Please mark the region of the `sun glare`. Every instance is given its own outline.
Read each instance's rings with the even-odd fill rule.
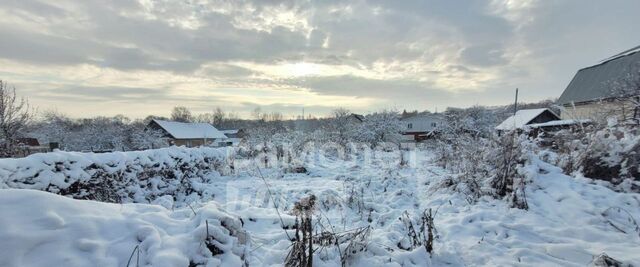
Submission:
[[[298,63],[288,64],[284,65],[283,68],[287,75],[292,76],[298,77],[302,76],[317,75],[322,73],[321,69],[317,64],[300,62],[302,63]]]

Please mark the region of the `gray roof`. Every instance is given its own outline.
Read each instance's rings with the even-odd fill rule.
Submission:
[[[351,116],[352,116],[361,122],[362,122],[366,119],[365,118],[364,116],[359,114],[351,113],[350,117]]]
[[[579,70],[557,101],[558,104],[568,104],[572,102],[576,103],[604,99],[612,97],[613,92],[612,83],[623,78],[627,74],[633,71],[638,71],[640,68],[640,50],[634,49],[623,55],[618,55],[599,64]]]

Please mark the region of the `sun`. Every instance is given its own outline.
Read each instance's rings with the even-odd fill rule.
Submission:
[[[286,64],[283,68],[288,75],[291,76],[297,77],[304,76],[316,75],[321,74],[321,69],[317,64],[301,62],[300,63]]]

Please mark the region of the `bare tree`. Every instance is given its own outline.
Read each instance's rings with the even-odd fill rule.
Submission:
[[[11,153],[16,142],[17,134],[27,126],[32,117],[32,114],[27,101],[25,98],[18,98],[14,87],[10,88],[8,87],[7,83],[0,80],[0,140],[4,139],[7,154]]]
[[[256,120],[264,120],[263,115],[261,107],[257,106],[251,113],[251,116]]]
[[[337,136],[337,140],[341,145],[345,145],[349,138],[349,132],[353,126],[349,120],[351,113],[348,109],[342,108],[338,108],[332,111],[333,118],[331,125],[332,131],[334,131]]]
[[[615,100],[621,103],[623,110],[626,105],[630,105],[631,110],[629,115],[622,119],[629,119],[637,124],[640,123],[640,62],[630,66],[629,71],[623,76],[621,78],[611,82],[613,96]]]
[[[192,122],[194,119],[189,109],[183,106],[176,106],[172,111],[171,116],[171,120],[181,122]]]
[[[217,107],[213,113],[212,124],[217,127],[220,127],[223,123],[226,117],[226,115],[224,111],[219,107]]]

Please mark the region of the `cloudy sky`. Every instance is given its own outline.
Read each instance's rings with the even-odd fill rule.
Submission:
[[[168,115],[172,106],[185,105],[196,113],[209,111],[216,107],[246,115],[257,106],[291,115],[300,113],[304,106],[307,113],[322,115],[336,107],[345,107],[360,113],[386,108],[442,110],[447,106],[494,105],[512,102],[514,88],[519,87],[524,102],[558,97],[579,68],[594,64],[607,57],[640,44],[640,36],[638,32],[640,1],[523,0],[457,1],[404,0],[308,1],[264,0],[242,1],[190,0],[154,0],[124,1],[81,0],[73,1],[0,0],[0,78],[12,84],[40,110],[53,109],[75,117],[122,114],[133,117],[142,117],[148,114]]]

